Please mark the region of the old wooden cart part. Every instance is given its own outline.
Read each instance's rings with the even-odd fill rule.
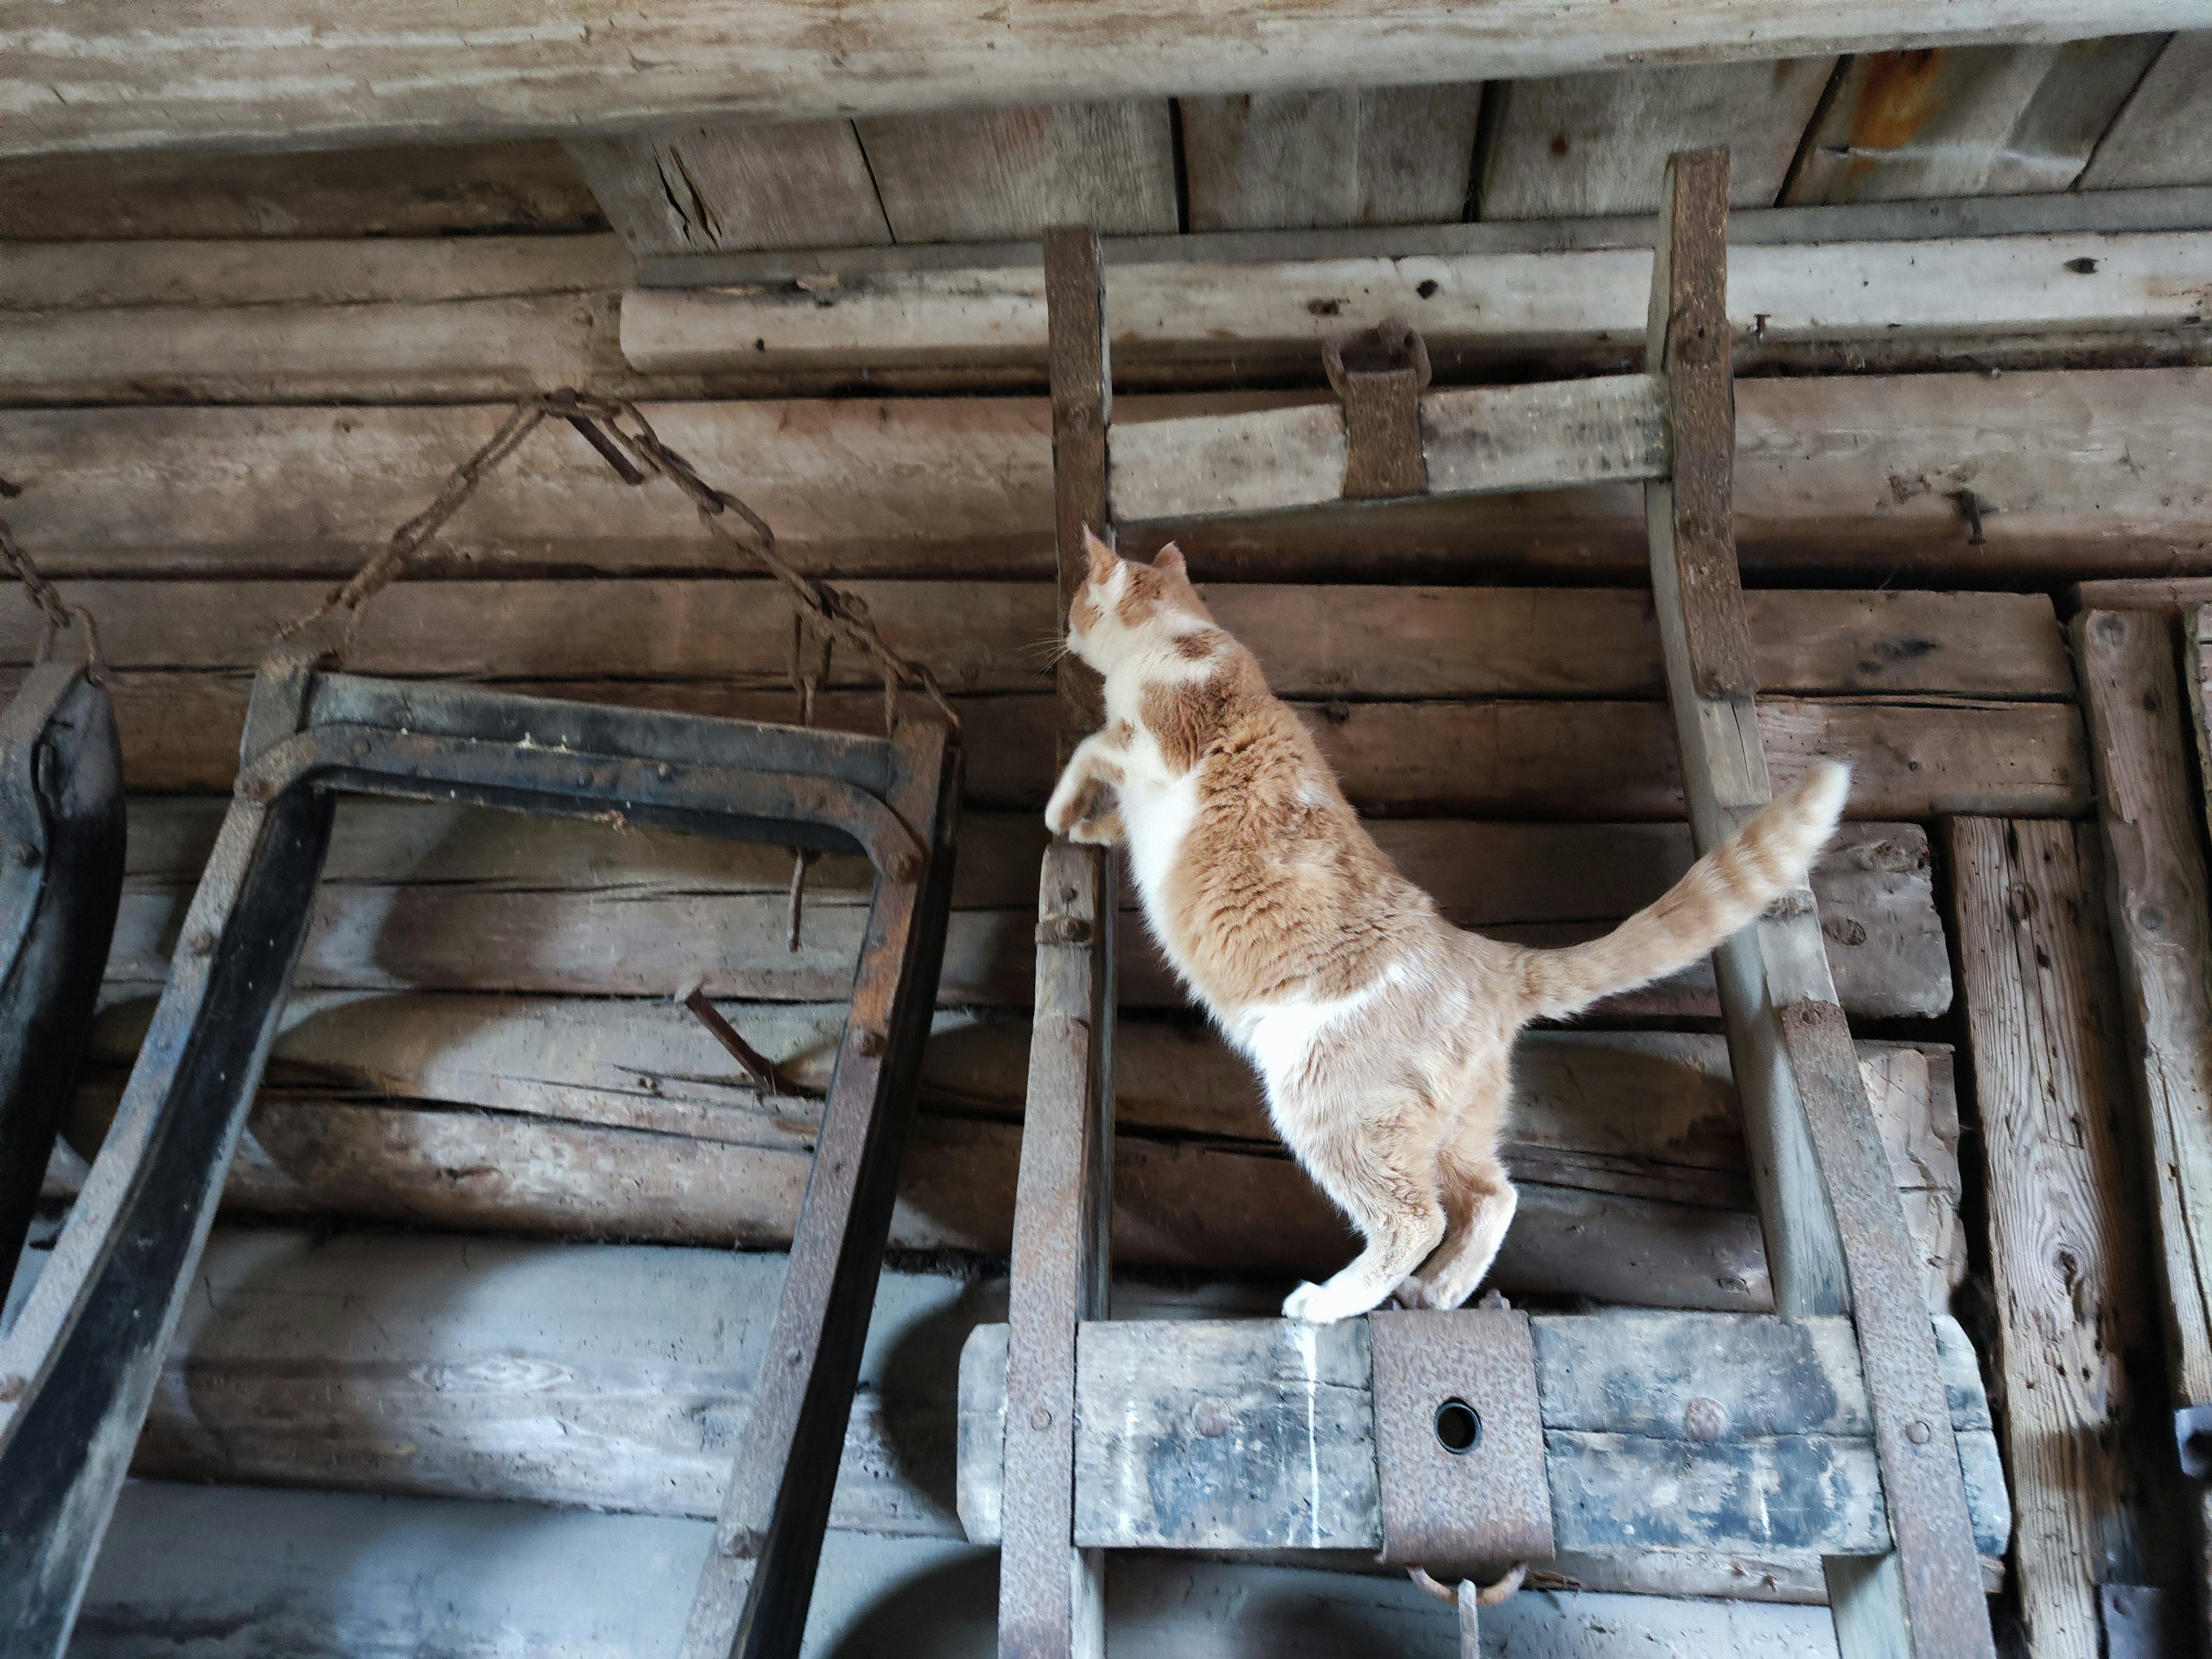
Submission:
[[[1084,575],[1083,529],[1267,513],[1401,495],[1422,499],[1643,480],[1655,602],[1695,843],[1713,848],[1771,799],[1732,526],[1735,412],[1725,301],[1728,155],[1708,150],[1668,163],[1643,373],[1534,386],[1430,389],[1413,339],[1382,342],[1413,361],[1364,384],[1329,362],[1342,402],[1112,426],[1104,282],[1096,236],[1056,230],[1045,237],[1061,613]],[[1102,861],[1057,843],[1041,896],[1038,1000],[1015,1230],[1003,1441],[963,1438],[963,1501],[972,1462],[1003,1460],[1000,1654],[1064,1659],[1103,1650],[1103,1548],[1125,1547],[1462,1550],[1473,1556],[1533,1522],[1533,1476],[1470,1508],[1443,1504],[1421,1433],[1443,1430],[1431,1379],[1401,1367],[1389,1335],[1370,1359],[1366,1328],[1212,1327],[1233,1351],[1239,1332],[1273,1332],[1218,1378],[1215,1435],[1160,1426],[1197,1463],[1226,1464],[1224,1492],[1267,1486],[1265,1439],[1228,1431],[1245,1389],[1267,1390],[1279,1352],[1295,1353],[1309,1421],[1306,1506],[1255,1507],[1289,1526],[1283,1536],[1202,1511],[1164,1516],[1141,1501],[1155,1465],[1137,1449],[1112,1467],[1131,1520],[1084,1508],[1103,1475],[1091,1464],[1133,1395],[1103,1389],[1105,1355],[1146,1340],[1146,1376],[1174,1378],[1206,1326],[1130,1328],[1103,1321],[1112,1114],[1100,1065],[1111,1043],[1112,971],[1101,935],[1047,928],[1111,910]],[[1736,1395],[1717,1382],[1692,1416],[1718,1430],[1668,1429],[1648,1439],[1692,1478],[1723,1478],[1701,1446],[1731,1446],[1753,1489],[1778,1505],[1775,1547],[1821,1558],[1843,1659],[1993,1657],[1981,1557],[2002,1544],[2003,1494],[1984,1420],[1963,1423],[1946,1401],[1937,1332],[1918,1293],[1907,1235],[1836,996],[1812,895],[1801,891],[1716,951],[1716,967],[1778,1305],[1750,1342],[1790,1343],[1815,1326],[1852,1347],[1848,1434],[1784,1413],[1764,1438],[1730,1441]],[[1731,1536],[1725,1504],[1660,1516],[1630,1487],[1603,1487],[1607,1456],[1566,1456],[1559,1435],[1617,1435],[1511,1405],[1498,1394],[1492,1415],[1528,1444],[1541,1432],[1555,1547],[1699,1550]],[[1060,750],[1096,722],[1094,688],[1062,664]],[[1323,1461],[1373,1500],[1320,1508]],[[1383,1494],[1413,1537],[1392,1543]],[[1495,1352],[1466,1386],[1498,1386]],[[1315,1380],[1330,1354],[1340,1375],[1327,1390]],[[1539,1382],[1551,1383],[1536,1322]],[[1654,1479],[1673,1464],[1633,1465]]]
[[[1510,1563],[1629,1557],[1664,1550],[1726,1551],[1760,1559],[1875,1556],[1890,1547],[1870,1403],[1850,1320],[1631,1310],[1556,1316],[1465,1310],[1391,1315],[1321,1328],[1285,1321],[1085,1322],[1079,1343],[1073,1540],[1081,1547],[1205,1551],[1357,1550],[1486,1583]],[[972,1541],[995,1542],[1004,1528],[1006,1328],[993,1324],[970,1334],[960,1372],[958,1513]],[[1977,1553],[1994,1563],[2008,1545],[2010,1507],[1974,1350],[1953,1320],[1936,1322],[1946,1419],[1960,1439]]]
[[[0,715],[0,1287],[9,1282],[24,1243],[79,1057],[90,1031],[118,904],[125,864],[125,814],[118,735],[108,694],[82,665],[48,661],[33,667]]]
[[[185,921],[177,958],[108,1137],[41,1277],[0,1348],[0,1647],[13,1656],[61,1654],[260,1075],[307,924],[339,794],[457,801],[568,817],[603,817],[702,835],[866,854],[877,872],[875,895],[757,1404],[744,1431],[692,1620],[691,1650],[781,1656],[798,1651],[891,1210],[946,928],[960,768],[957,736],[934,712],[905,707],[889,738],[864,737],[358,677],[325,670],[309,648],[280,647],[264,661],[249,707],[235,795]]]

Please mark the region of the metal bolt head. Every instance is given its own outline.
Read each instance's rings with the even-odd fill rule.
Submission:
[[[1229,1431],[1233,1425],[1233,1417],[1225,1403],[1218,1400],[1208,1399],[1200,1402],[1193,1413],[1193,1425],[1200,1435],[1207,1437],[1218,1437]]]
[[[191,956],[201,957],[212,956],[219,941],[217,936],[212,930],[203,928],[195,932],[187,941],[186,949]]]
[[[1923,1445],[1930,1440],[1933,1432],[1930,1426],[1925,1420],[1916,1420],[1909,1425],[1906,1431],[1906,1437],[1911,1443],[1916,1445]]]
[[[1032,1411],[1030,1421],[1033,1428],[1041,1431],[1049,1429],[1053,1420],[1052,1413],[1047,1408],[1040,1405]]]
[[[1685,1430],[1691,1439],[1710,1443],[1723,1439],[1729,1428],[1729,1416],[1724,1406],[1717,1400],[1706,1396],[1697,1396],[1687,1401],[1685,1411]]]
[[[276,792],[274,782],[266,776],[247,775],[240,776],[237,786],[237,793],[249,801],[258,804],[264,804],[272,799]]]
[[[857,1042],[857,1051],[862,1057],[870,1059],[879,1058],[886,1052],[887,1043],[883,1033],[873,1030],[861,1031]]]

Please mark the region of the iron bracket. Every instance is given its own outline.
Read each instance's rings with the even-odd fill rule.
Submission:
[[[1377,1313],[1369,1316],[1383,1564],[1422,1568],[1446,1581],[1492,1577],[1514,1565],[1553,1559],[1554,1529],[1532,1338],[1527,1315],[1506,1310]]]

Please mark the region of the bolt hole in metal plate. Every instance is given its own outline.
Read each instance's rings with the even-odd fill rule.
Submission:
[[[1513,1310],[1464,1310],[1452,1312],[1387,1312],[1370,1316],[1377,1468],[1385,1564],[1423,1567],[1448,1583],[1466,1576],[1485,1582],[1516,1563],[1550,1559],[1555,1553],[1550,1490],[1546,1470],[1533,1345],[1527,1316]]]
[[[1479,1445],[1483,1430],[1480,1415],[1464,1401],[1455,1398],[1445,1400],[1437,1409],[1434,1424],[1437,1438],[1445,1449],[1455,1455],[1466,1455]]]

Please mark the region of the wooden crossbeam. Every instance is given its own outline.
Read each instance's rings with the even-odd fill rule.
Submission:
[[[2188,27],[2203,15],[2192,0],[1960,0],[1934,14],[1911,0],[1879,0],[1846,9],[1802,0],[1732,0],[1686,15],[1672,0],[1504,0],[1473,11],[1435,1],[1339,0],[1285,16],[1262,0],[1146,13],[1140,24],[1112,23],[1052,0],[1016,0],[982,14],[921,0],[877,8],[824,30],[818,8],[794,0],[730,8],[710,0],[676,0],[640,14],[522,13],[503,0],[466,0],[439,10],[436,27],[303,27],[297,10],[272,0],[228,8],[221,29],[149,29],[127,0],[71,8],[65,26],[15,28],[0,97],[7,118],[0,155],[173,148],[291,149],[537,134],[574,135],[690,121],[795,120],[1131,97],[1266,92],[1333,83],[1387,86],[1516,78],[1668,61],[1784,58],[1846,51],[2071,38]]]
[[[1656,1549],[1717,1554],[1871,1555],[1888,1547],[1869,1403],[1850,1321],[1615,1310],[1592,1316],[1534,1317],[1538,1400],[1559,1552],[1576,1558],[1630,1557]],[[1078,1542],[1104,1547],[1227,1551],[1381,1548],[1383,1541],[1369,1327],[1361,1320],[1320,1328],[1285,1321],[1116,1322],[1086,1323],[1080,1334],[1073,1525]],[[990,1324],[970,1334],[961,1358],[959,1515],[970,1541],[992,1543],[1000,1534],[1006,1328]],[[1935,1322],[1948,1419],[1961,1438],[1978,1547],[1989,1559],[2004,1553],[2011,1515],[1973,1347],[1953,1320]]]

